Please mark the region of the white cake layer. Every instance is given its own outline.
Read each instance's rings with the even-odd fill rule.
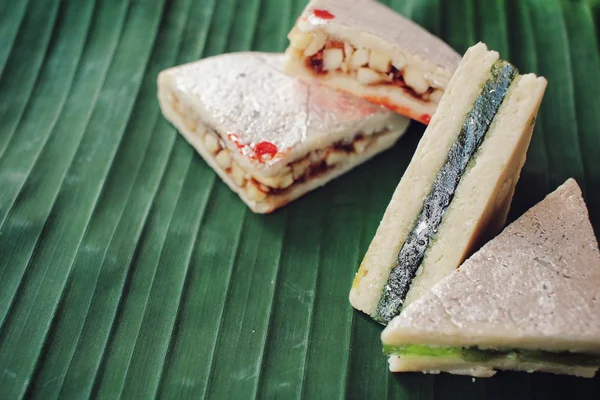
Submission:
[[[450,358],[422,356],[392,356],[389,360],[390,371],[395,372],[416,372],[435,373],[446,372],[459,375],[468,375],[481,378],[493,376],[497,370],[513,370],[531,372],[536,371],[572,375],[589,378],[593,378],[598,367],[569,366],[538,362],[521,362],[515,359],[501,358],[486,362],[471,362],[455,357]]]

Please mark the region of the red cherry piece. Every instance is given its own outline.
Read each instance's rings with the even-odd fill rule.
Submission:
[[[258,143],[254,148],[254,150],[258,158],[261,159],[266,155],[268,155],[271,157],[275,156],[278,152],[278,147],[273,144],[269,142],[265,141]]]
[[[429,114],[422,114],[420,117],[421,122],[422,122],[427,125],[430,123],[431,118]]]
[[[335,18],[335,16],[328,11],[326,10],[319,9],[315,9],[313,12],[314,15],[318,18],[328,20]]]

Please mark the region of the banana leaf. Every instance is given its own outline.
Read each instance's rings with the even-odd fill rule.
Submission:
[[[600,378],[582,379],[544,374],[502,373],[489,380],[447,375],[389,374],[379,340],[380,326],[350,308],[347,297],[353,275],[424,129],[414,122],[408,134],[390,151],[269,216],[252,214],[161,116],[156,98],[156,76],[162,69],[220,53],[245,50],[282,51],[288,42],[285,36],[306,2],[299,0],[0,0],[0,399],[41,398],[270,398],[517,399],[600,398]],[[509,218],[515,218],[568,178],[575,177],[582,186],[596,232],[600,233],[600,67],[599,47],[600,7],[599,1],[523,0],[387,0],[388,5],[445,39],[460,53],[480,39],[524,71],[542,74],[550,81]]]

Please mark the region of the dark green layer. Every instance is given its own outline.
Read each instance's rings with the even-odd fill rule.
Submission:
[[[437,231],[444,215],[453,198],[457,187],[464,172],[483,140],[506,94],[511,83],[518,72],[515,67],[504,61],[498,61],[492,66],[490,78],[484,85],[471,110],[466,116],[460,132],[456,140],[451,147],[444,163],[437,175],[429,195],[424,199],[423,206],[415,222],[392,267],[388,281],[384,288],[377,307],[375,320],[385,325],[400,311],[413,279],[433,236]]]
[[[588,367],[600,366],[600,355],[582,353],[538,351],[513,349],[505,350],[483,350],[476,347],[433,347],[426,345],[414,345],[398,346],[384,345],[384,353],[388,355],[407,356],[422,356],[448,358],[449,357],[457,357],[466,361],[483,363],[501,358],[508,358],[515,359],[522,362],[526,362]]]

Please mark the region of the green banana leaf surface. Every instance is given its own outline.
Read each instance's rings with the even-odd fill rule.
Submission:
[[[448,375],[389,374],[379,338],[381,327],[350,307],[347,298],[353,276],[395,188],[409,162],[425,127],[414,122],[408,134],[390,151],[269,216],[253,214],[161,116],[156,97],[156,77],[162,69],[221,53],[246,50],[283,51],[287,44],[286,34],[307,2],[303,0],[0,0],[0,399],[39,398],[237,398],[492,399],[600,399],[600,378],[584,379],[538,373],[500,373],[490,380]],[[571,176],[582,186],[596,232],[600,232],[600,83],[599,42],[600,4],[595,1],[524,0],[387,0],[390,6],[444,39],[460,53],[481,39],[524,72],[537,72],[550,81],[509,217],[514,219]]]

